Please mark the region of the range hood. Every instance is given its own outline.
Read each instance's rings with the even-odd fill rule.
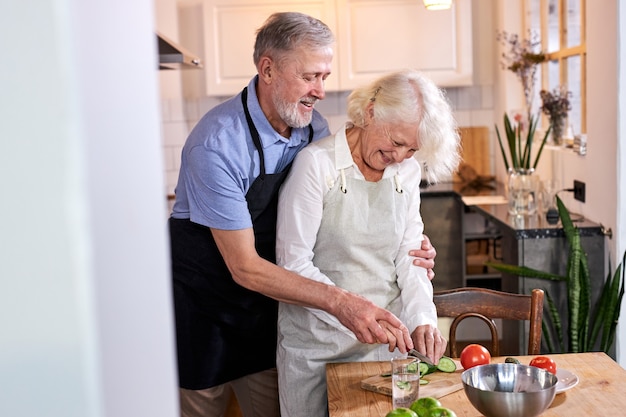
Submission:
[[[196,56],[164,36],[157,32],[156,36],[157,36],[159,60],[159,69],[162,70],[180,69],[195,68],[202,68],[203,66],[201,60]]]

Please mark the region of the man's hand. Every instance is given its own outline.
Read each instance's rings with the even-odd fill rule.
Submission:
[[[387,310],[381,308],[365,298],[361,296],[343,290],[340,301],[336,304],[336,311],[332,312],[342,324],[352,331],[360,342],[371,344],[377,343],[388,344],[394,348],[397,347],[401,352],[406,353],[408,349],[413,348],[413,343],[407,327],[393,314]]]
[[[384,329],[387,334],[387,342],[378,341],[381,343],[387,343],[389,352],[393,352],[397,348],[402,353],[406,353],[410,349],[412,345],[408,346],[404,338],[403,333],[399,329],[392,326],[386,321],[380,321],[379,324]]]
[[[416,257],[413,261],[413,265],[423,267],[427,269],[427,275],[430,280],[434,279],[435,274],[433,269],[435,264],[434,258],[436,257],[436,250],[432,245],[429,239],[426,235],[423,235],[424,238],[422,242],[421,249],[415,250],[410,250],[408,255]]]
[[[418,327],[410,334],[416,350],[427,356],[436,364],[438,363],[440,358],[444,355],[447,345],[447,341],[441,334],[438,328],[436,328],[430,325],[423,325]]]

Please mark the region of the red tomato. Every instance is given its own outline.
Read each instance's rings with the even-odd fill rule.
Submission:
[[[557,366],[554,360],[546,356],[537,356],[530,361],[529,365],[541,368],[546,370],[556,375]]]
[[[461,364],[464,369],[469,369],[475,366],[480,365],[485,365],[491,363],[491,356],[488,350],[484,346],[477,344],[470,344],[465,347],[462,351],[460,357]]]

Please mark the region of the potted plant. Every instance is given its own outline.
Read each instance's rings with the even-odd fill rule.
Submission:
[[[546,60],[545,54],[541,50],[537,51],[540,46],[539,40],[530,31],[528,39],[522,39],[516,34],[502,32],[497,35],[497,39],[507,48],[502,54],[501,64],[503,69],[513,72],[521,82],[526,104],[526,117],[520,114],[516,114],[512,122],[508,114],[504,114],[504,126],[506,138],[506,147],[497,125],[496,132],[502,156],[508,175],[509,213],[516,215],[534,214],[536,208],[534,204],[537,185],[537,180],[532,175],[537,165],[551,129],[546,131],[534,160],[532,160],[533,145],[539,116],[532,113],[536,72],[539,65]]]
[[[540,97],[542,102],[541,111],[548,116],[550,123],[550,128],[552,131],[552,137],[555,145],[561,145],[563,142],[563,137],[565,133],[565,129],[568,113],[571,109],[570,98],[572,94],[565,86],[559,86],[552,91],[542,90],[540,92]]]
[[[567,352],[584,352],[599,349],[608,353],[613,344],[624,291],[626,252],[613,274],[609,271],[599,299],[595,305],[595,311],[592,311],[591,300],[591,283],[586,254],[582,249],[579,230],[574,226],[569,213],[559,196],[556,197],[559,215],[569,246],[567,272],[565,276],[521,266],[489,262],[485,264],[499,271],[515,275],[563,282],[567,296],[567,312],[559,312],[549,292],[545,288],[548,316],[544,315],[543,332],[545,345],[550,353]],[[556,335],[557,340],[553,340],[552,335]],[[567,322],[567,328],[562,324]]]

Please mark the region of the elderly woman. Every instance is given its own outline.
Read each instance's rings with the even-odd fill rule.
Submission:
[[[298,154],[280,195],[277,225],[277,263],[310,279],[338,286],[363,296],[400,317],[409,329],[415,348],[437,362],[444,352],[447,342],[437,328],[436,310],[432,300],[433,290],[425,269],[411,265],[408,248],[420,246],[424,227],[420,215],[420,180],[424,177],[430,181],[450,177],[459,162],[459,138],[450,107],[442,92],[427,78],[417,71],[406,70],[384,76],[367,87],[357,89],[348,96],[348,114],[350,121],[337,133],[310,145]],[[386,329],[392,341],[386,345],[362,343],[334,317],[320,310],[281,303],[279,307],[277,360],[281,413],[283,417],[328,415],[324,366],[328,362],[386,360],[399,354],[391,331]]]

